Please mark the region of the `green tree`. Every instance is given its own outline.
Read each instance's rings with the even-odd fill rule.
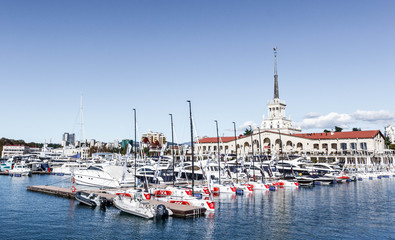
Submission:
[[[361,131],[361,128],[353,128],[352,131]]]
[[[330,131],[326,129],[325,128],[323,132],[326,133],[330,132]]]
[[[335,132],[342,132],[343,128],[336,126],[335,127]]]
[[[246,127],[244,134],[242,135],[247,136],[252,134],[252,130],[247,128]]]
[[[385,144],[386,146],[390,146],[391,144],[390,138],[388,136],[384,138],[385,140]]]
[[[150,151],[149,147],[145,147],[143,150],[143,153],[147,155],[147,157]]]

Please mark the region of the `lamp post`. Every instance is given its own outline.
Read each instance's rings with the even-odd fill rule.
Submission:
[[[238,166],[237,153],[237,149],[238,151],[237,146],[237,141],[236,128],[236,124],[237,123],[233,122],[234,127],[235,143],[236,160],[236,171],[237,181],[236,181],[238,184]]]
[[[217,148],[218,164],[218,178],[219,184],[221,184],[220,175],[220,156],[219,141],[218,126],[218,122],[219,121],[215,120],[216,125],[217,141]]]
[[[134,140],[135,147],[134,156],[135,154],[135,159],[134,163],[135,161],[134,167],[135,172],[134,170],[135,179],[135,188],[137,188],[137,178],[136,174],[137,164],[137,141],[136,143],[137,136],[137,132],[136,128],[137,130],[136,115],[136,109],[133,109],[134,113],[134,136],[135,142]]]
[[[281,152],[282,154],[282,146],[281,133],[279,128],[279,142],[280,140],[279,145],[279,156]],[[284,159],[284,157],[282,157],[283,172],[283,179],[285,179],[285,174],[283,161]]]
[[[192,116],[191,105],[191,101],[189,100],[186,101],[189,103],[190,119],[190,124],[191,138],[191,142],[192,160],[192,196],[194,196],[194,180],[195,176],[194,171],[194,148],[193,131],[193,125]]]
[[[261,164],[260,168],[262,168],[262,147],[261,136],[261,132],[259,127],[257,127],[259,136],[259,150],[260,154],[259,159]],[[262,176],[262,181],[263,179],[263,174]]]
[[[171,150],[173,162],[173,170],[172,168],[173,176],[173,188],[175,185],[175,175],[174,171],[175,167],[174,150],[173,147],[174,149],[174,142],[173,127],[173,115],[171,114],[169,114],[171,118],[171,129],[172,141],[172,145]]]
[[[255,167],[254,152],[254,148],[253,143],[254,145],[253,140],[253,130],[251,124],[250,126],[249,124],[251,133],[250,137],[251,135],[251,139],[252,155],[253,171],[254,179],[255,177]]]

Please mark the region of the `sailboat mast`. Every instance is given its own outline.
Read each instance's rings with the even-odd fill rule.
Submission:
[[[175,172],[174,174],[175,166],[174,151],[174,141],[173,126],[173,115],[171,114],[169,114],[171,118],[171,127],[172,143],[171,150],[173,162],[173,170],[172,168],[173,176],[173,188],[175,185]]]
[[[194,149],[193,132],[193,125],[192,116],[191,105],[191,101],[189,100],[186,101],[189,103],[190,119],[190,125],[191,137],[191,141],[192,161],[192,196],[194,196],[194,181],[195,177],[194,170]]]
[[[136,114],[136,109],[133,109],[134,113],[134,139],[135,149],[134,153],[135,157],[134,164],[135,162],[134,166],[135,165],[134,167],[135,169],[134,173],[135,177],[135,189],[137,189],[137,179],[136,175],[137,163],[137,144],[136,140],[137,136],[137,131]]]
[[[81,93],[80,102],[80,137],[79,146],[80,154],[80,158],[82,158],[82,149],[81,149],[83,137],[83,124],[84,126],[83,121],[83,96]]]

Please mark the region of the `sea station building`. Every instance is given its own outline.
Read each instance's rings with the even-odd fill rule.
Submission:
[[[279,98],[279,90],[277,68],[277,48],[274,49],[275,62],[274,73],[274,99],[267,104],[268,114],[268,118],[262,120],[261,126],[254,129],[252,135],[244,136],[237,136],[236,142],[234,137],[219,137],[219,146],[221,154],[236,154],[236,148],[238,157],[245,153],[246,155],[255,154],[267,154],[273,151],[289,154],[327,155],[335,155],[359,152],[370,153],[380,153],[385,151],[385,139],[383,134],[378,130],[361,131],[339,132],[315,133],[301,133],[301,129],[293,126],[291,119],[286,117],[285,109],[287,104]],[[218,144],[217,137],[207,137],[196,140],[195,149],[196,153],[206,154],[210,152],[216,152]]]

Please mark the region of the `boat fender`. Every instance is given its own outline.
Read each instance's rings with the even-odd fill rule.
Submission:
[[[75,186],[72,186],[72,192],[74,193],[76,190]]]
[[[74,185],[75,181],[75,178],[73,177],[72,182]]]

